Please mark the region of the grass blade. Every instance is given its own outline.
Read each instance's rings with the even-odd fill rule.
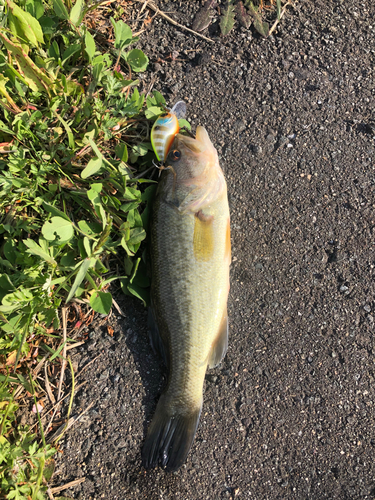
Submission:
[[[71,129],[67,122],[53,109],[52,110],[54,114],[62,124],[64,127],[67,133],[68,137],[69,146],[73,151],[75,147],[75,143],[73,134]]]
[[[276,2],[277,8],[277,18],[279,22],[281,18],[281,0],[277,0]]]
[[[234,11],[234,7],[231,1],[229,1],[221,19],[220,23],[220,27],[222,35],[225,36],[231,31],[234,25],[235,18]]]
[[[67,304],[74,296],[78,288],[84,279],[89,268],[91,264],[91,257],[87,257],[81,264],[72,287],[66,301]]]

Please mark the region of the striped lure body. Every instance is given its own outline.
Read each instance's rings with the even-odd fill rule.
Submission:
[[[180,129],[178,120],[184,117],[186,113],[186,105],[184,101],[178,101],[175,105],[168,113],[164,114],[157,119],[154,124],[151,133],[151,142],[156,156],[159,161],[163,163],[168,154],[170,148],[176,135],[177,135]]]

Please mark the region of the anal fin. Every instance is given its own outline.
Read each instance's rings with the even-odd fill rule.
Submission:
[[[216,338],[213,343],[209,357],[208,364],[209,368],[213,368],[219,364],[224,357],[227,351],[228,345],[228,321],[227,308],[225,308],[220,325]]]

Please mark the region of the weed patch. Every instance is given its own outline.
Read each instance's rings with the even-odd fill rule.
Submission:
[[[148,57],[140,50],[131,46],[138,40],[122,20],[111,19],[113,42],[104,53],[85,23],[85,17],[94,7],[81,0],[75,2],[54,0],[49,5],[39,0],[8,0],[0,2],[0,346],[0,477],[2,493],[16,499],[44,499],[52,471],[52,456],[56,450],[44,442],[43,427],[39,426],[43,442],[40,446],[28,428],[15,426],[17,396],[24,390],[35,398],[35,407],[40,424],[39,403],[44,393],[35,377],[44,362],[60,363],[66,344],[75,340],[68,338],[63,342],[59,334],[61,305],[70,304],[106,315],[112,307],[112,297],[108,288],[111,281],[118,280],[123,291],[147,303],[149,282],[141,246],[146,237],[150,201],[155,189],[155,182],[143,176],[155,156],[149,139],[149,121],[163,112],[165,101],[157,91],[147,98],[139,93],[134,75],[147,69]],[[117,275],[117,264],[124,270],[122,276]]]

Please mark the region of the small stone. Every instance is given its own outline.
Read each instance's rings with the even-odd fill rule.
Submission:
[[[259,155],[262,154],[262,147],[259,145],[254,145],[253,144],[252,149],[255,155]]]
[[[234,127],[235,131],[239,133],[243,132],[246,128],[246,124],[244,120],[240,119],[234,123]]]

